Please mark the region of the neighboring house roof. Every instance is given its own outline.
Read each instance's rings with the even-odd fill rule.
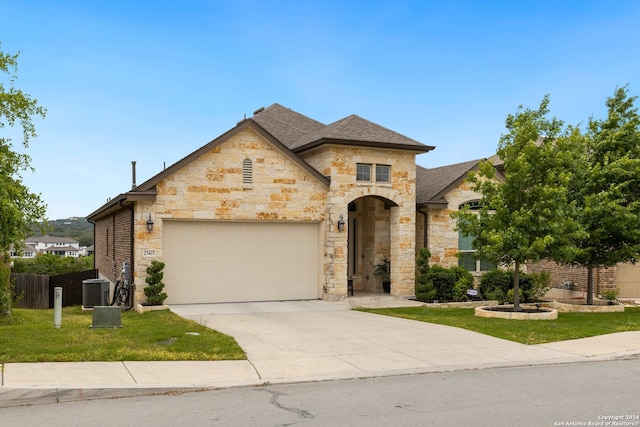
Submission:
[[[78,244],[79,242],[74,239],[66,237],[57,237],[46,235],[42,236],[33,236],[25,239],[25,243],[28,244],[32,243],[33,244],[37,243],[54,244]]]
[[[433,206],[446,205],[447,201],[445,198],[445,194],[467,177],[468,172],[477,167],[483,159],[479,159],[461,163],[434,168],[429,169],[416,165],[416,202],[418,206]]]
[[[23,243],[19,245],[19,250],[23,252],[35,252],[36,250],[34,244],[30,243],[24,243],[23,241]],[[9,247],[10,252],[16,252],[16,247],[14,244],[10,244],[10,249]]]
[[[47,252],[57,252],[61,251],[70,252],[78,252],[78,248],[77,248],[67,245],[63,246],[49,246],[42,251]]]
[[[200,157],[228,139],[234,134],[248,128],[258,132],[291,159],[328,187],[330,181],[295,153],[326,143],[343,144],[412,150],[418,152],[426,152],[435,148],[421,143],[354,115],[338,121],[330,125],[326,125],[278,104],[274,104],[267,108],[261,108],[255,111],[253,117],[242,120],[236,126],[138,186],[113,198],[97,210],[87,216],[88,221],[92,221],[121,208],[122,203],[145,200],[154,200],[156,195],[155,186],[162,180],[171,175],[184,166]]]

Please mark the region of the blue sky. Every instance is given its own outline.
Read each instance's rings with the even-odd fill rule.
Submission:
[[[23,181],[47,203],[49,219],[84,216],[99,208],[108,199],[131,188],[131,160],[137,161],[137,180],[139,184],[231,128],[245,115],[276,102],[327,124],[353,113],[436,148],[416,159],[420,166],[433,167],[490,156],[495,152],[507,116],[521,104],[535,109],[545,94],[550,94],[552,115],[574,125],[605,114],[605,100],[618,87],[628,84],[631,95],[640,94],[640,2],[634,1],[373,1],[225,1],[189,0],[178,2],[141,0],[79,1],[1,0],[0,48],[7,53],[20,52],[17,86],[37,99],[49,111],[45,120],[36,119],[38,134],[28,148],[36,173],[26,173]],[[11,130],[0,130],[11,137]]]

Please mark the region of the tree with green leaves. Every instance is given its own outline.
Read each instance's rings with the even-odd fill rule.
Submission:
[[[640,260],[640,118],[634,104],[637,97],[630,97],[627,92],[627,87],[617,88],[613,96],[607,99],[608,114],[605,120],[590,119],[585,137],[582,142],[582,158],[571,185],[573,194],[577,203],[577,217],[585,231],[583,237],[577,240],[578,251],[573,263],[587,268],[587,304],[593,304],[593,268],[614,266],[619,263],[634,263]]]
[[[562,122],[553,117],[549,118],[549,98],[545,95],[537,111],[520,106],[515,114],[507,116],[506,123],[507,132],[501,136],[497,153],[504,164],[504,179],[495,179],[495,168],[491,162],[482,162],[477,173],[471,173],[468,178],[473,190],[482,195],[481,209],[472,211],[467,207],[453,214],[457,221],[457,228],[465,235],[475,237],[472,244],[477,256],[502,265],[514,267],[514,310],[520,311],[519,286],[520,267],[526,262],[549,258],[560,261],[573,259],[575,251],[573,240],[580,236],[581,230],[574,214],[575,209],[569,198],[569,183],[572,177],[572,165],[575,161],[575,150],[566,150],[570,143],[571,129],[564,131]]]
[[[10,245],[22,243],[30,232],[29,225],[45,219],[46,207],[39,195],[33,193],[23,184],[21,172],[33,170],[30,164],[31,158],[26,154],[15,151],[10,139],[4,134],[0,134],[0,268],[6,268],[7,256]],[[17,59],[19,54],[6,54],[0,48],[0,130],[6,128],[20,127],[22,131],[22,145],[27,149],[30,140],[36,136],[36,131],[32,118],[38,116],[45,118],[46,111],[43,107],[39,106],[37,100],[14,86],[17,78]],[[3,279],[0,285],[0,300],[5,301],[2,294],[11,292],[8,280]],[[0,308],[0,314],[10,312],[10,308]]]

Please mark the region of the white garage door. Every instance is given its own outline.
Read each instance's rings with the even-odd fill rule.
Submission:
[[[616,272],[616,285],[619,289],[619,294],[617,295],[621,298],[640,298],[640,265],[618,264]]]
[[[164,280],[168,304],[315,299],[319,297],[319,223],[218,222],[202,221],[163,221],[163,260],[166,264]]]

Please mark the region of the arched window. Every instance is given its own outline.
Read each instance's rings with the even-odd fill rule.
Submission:
[[[476,259],[474,254],[478,251],[472,247],[475,237],[470,235],[466,235],[459,231],[458,246],[458,250],[459,256],[458,261],[458,265],[464,267],[467,271],[474,272],[481,272],[490,270],[496,268],[496,264],[495,264],[483,259]],[[460,204],[459,209],[467,207],[472,211],[476,211],[482,208],[482,200],[474,200]]]
[[[252,184],[253,179],[252,172],[252,162],[250,159],[246,158],[243,160],[242,167],[242,180],[243,186],[251,186]]]

